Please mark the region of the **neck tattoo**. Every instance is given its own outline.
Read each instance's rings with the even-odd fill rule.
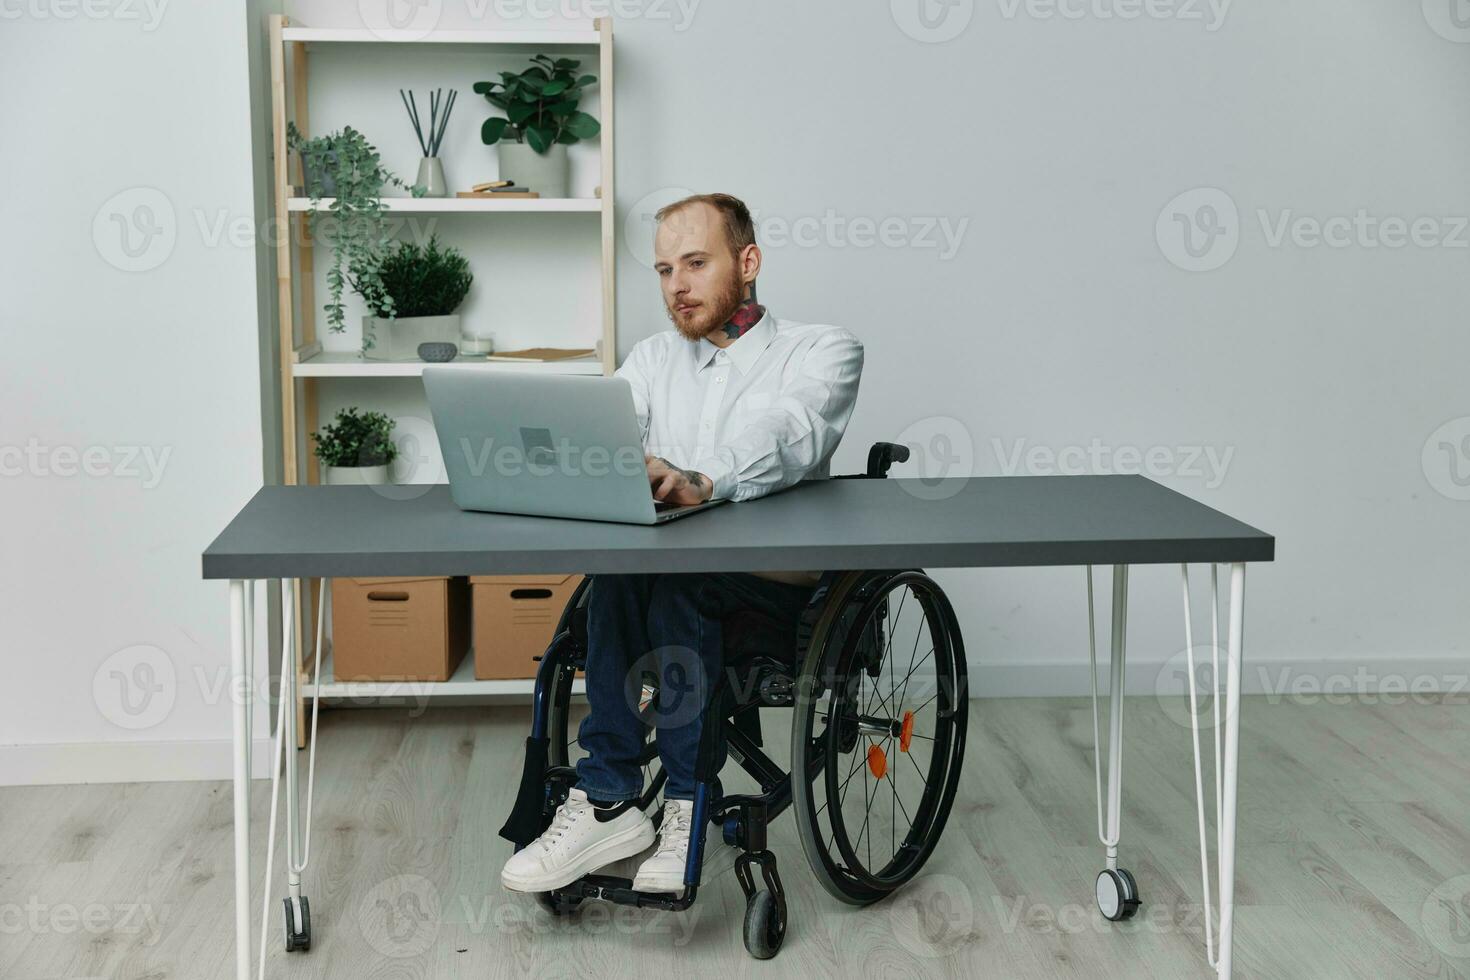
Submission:
[[[725,324],[723,328],[726,337],[731,340],[737,339],[757,324],[765,314],[765,308],[752,298],[747,298]]]

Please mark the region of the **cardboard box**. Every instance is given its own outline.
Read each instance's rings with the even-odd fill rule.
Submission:
[[[544,653],[552,638],[562,612],[581,580],[582,575],[513,575],[509,576],[475,576],[470,578],[474,611],[473,636],[475,677],[482,680],[533,678],[538,665],[534,659]]]
[[[452,676],[468,649],[470,611],[467,579],[438,577],[376,578],[333,578],[332,583],[333,677],[339,681],[364,680],[391,681],[446,681]]]

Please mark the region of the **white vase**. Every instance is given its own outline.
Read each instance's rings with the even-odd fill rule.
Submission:
[[[363,317],[364,358],[377,360],[418,360],[417,347],[423,343],[458,343],[461,336],[461,316],[457,314],[431,317],[403,317],[388,319],[367,316]],[[368,348],[365,341],[370,335],[373,339],[373,346]]]
[[[567,144],[553,144],[546,154],[538,154],[529,144],[502,140],[497,143],[501,179],[513,181],[516,187],[538,192],[541,198],[563,198],[568,196],[569,176]]]
[[[389,465],[385,464],[377,466],[334,466],[328,465],[323,467],[323,480],[325,485],[344,486],[348,485],[365,486],[377,486],[388,485],[390,481]]]
[[[448,196],[448,189],[441,160],[437,157],[427,157],[420,160],[416,183],[425,188],[425,197],[434,198],[443,198]]]

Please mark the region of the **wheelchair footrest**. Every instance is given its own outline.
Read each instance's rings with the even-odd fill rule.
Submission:
[[[644,892],[635,890],[631,879],[611,875],[589,874],[575,882],[552,892],[553,896],[578,900],[591,898],[600,899],[622,905],[677,911],[688,908],[694,902],[696,888],[686,888],[682,896],[671,893]]]

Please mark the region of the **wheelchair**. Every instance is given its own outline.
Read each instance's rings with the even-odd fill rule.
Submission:
[[[937,844],[957,794],[969,711],[964,647],[952,606],[938,585],[919,569],[826,572],[802,614],[795,638],[753,621],[726,630],[726,670],[710,697],[697,770],[693,824],[682,894],[635,891],[631,879],[594,873],[537,898],[552,915],[571,915],[586,898],[639,907],[677,911],[691,907],[699,890],[708,827],[718,826],[723,842],[739,850],[733,869],[746,899],[743,942],[752,956],[765,960],[778,953],[787,932],[787,906],[775,856],[767,848],[767,825],[788,807],[793,808],[802,848],[818,883],[840,902],[864,907],[885,898],[919,873]],[[538,667],[524,768],[516,803],[500,834],[520,850],[545,830],[575,781],[576,732],[570,721],[575,675],[586,665],[588,578],[570,598]],[[724,738],[727,754],[760,786],[760,793],[717,796],[711,739]],[[791,708],[791,759],[787,772],[762,751],[762,712]],[[656,730],[639,755],[646,785],[637,805],[647,812],[666,781],[657,764]],[[870,449],[866,473],[832,478],[884,478],[891,464],[908,459],[907,447],[879,442]],[[655,674],[644,676],[639,710],[650,714],[659,696]]]

